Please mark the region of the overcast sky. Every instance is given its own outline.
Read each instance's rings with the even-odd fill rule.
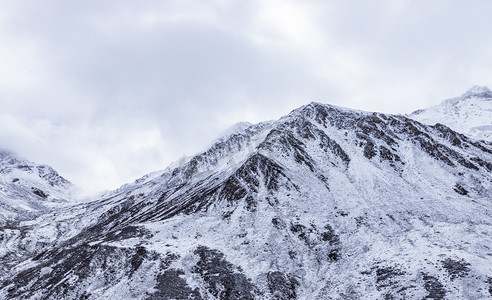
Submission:
[[[372,111],[404,113],[434,105],[447,98],[458,96],[473,85],[492,85],[492,1],[413,0],[367,1],[328,1],[260,0],[256,1],[194,0],[161,1],[99,0],[72,1],[60,0],[0,0],[0,144],[34,161],[51,165],[70,181],[91,192],[115,188],[148,172],[165,168],[169,163],[202,150],[225,129],[240,121],[256,122],[277,118],[304,104],[314,101]]]

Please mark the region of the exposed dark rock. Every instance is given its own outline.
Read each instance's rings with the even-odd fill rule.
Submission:
[[[471,160],[477,163],[479,166],[484,167],[489,171],[492,171],[492,163],[490,162],[485,161],[478,157],[472,157]]]
[[[122,230],[113,231],[106,233],[104,239],[106,241],[115,241],[127,239],[132,238],[148,238],[152,237],[152,236],[151,232],[144,227],[142,226],[128,226],[121,229]]]
[[[328,256],[329,260],[334,261],[338,261],[340,258],[340,254],[338,249],[333,249],[329,252]]]
[[[377,152],[376,152],[374,143],[368,140],[365,145],[364,148],[363,152],[365,157],[369,159],[374,158],[372,157],[376,156]]]
[[[468,191],[463,187],[459,184],[456,184],[454,188],[454,191],[461,195],[468,195]]]
[[[433,141],[427,140],[422,137],[417,137],[416,139],[419,143],[422,149],[432,157],[444,162],[445,163],[450,166],[455,166],[453,162],[445,155],[440,151],[445,148],[445,146],[438,144],[434,143]]]
[[[428,293],[425,298],[426,299],[442,300],[446,298],[445,297],[447,292],[444,288],[443,284],[439,282],[439,280],[435,277],[430,275],[424,274],[423,273],[424,287]]]
[[[307,230],[306,226],[305,226],[301,224],[292,224],[290,228],[290,230],[294,233],[302,233],[306,231]]]
[[[246,209],[251,212],[255,212],[256,211],[257,203],[255,199],[252,195],[248,195],[245,200],[246,204]]]
[[[157,276],[157,283],[155,287],[156,291],[151,295],[147,296],[147,300],[174,299],[180,299],[199,300],[203,299],[200,294],[198,288],[191,289],[186,282],[187,281],[180,276],[185,274],[183,270],[177,269],[168,269],[163,272]]]
[[[470,144],[482,151],[489,154],[492,154],[492,142],[478,141],[470,141]]]
[[[377,268],[376,269],[376,282],[379,288],[390,286],[394,285],[398,283],[398,277],[405,274],[401,270],[395,267],[379,267]]]
[[[470,270],[470,264],[463,259],[458,260],[454,260],[450,258],[447,258],[441,262],[444,268],[448,273],[451,279],[451,280],[455,280],[456,278],[463,277],[467,276]]]
[[[327,136],[325,132],[317,128],[314,124],[307,120],[303,119],[284,124],[284,127],[290,127],[289,133],[292,131],[296,132],[299,138],[291,136],[283,142],[288,143],[292,146],[288,148],[295,151],[294,155],[299,163],[304,163],[312,169],[312,159],[309,157],[304,149],[304,143],[300,140],[313,140],[317,139],[320,141],[319,145],[321,149],[325,150],[325,152],[329,151],[342,160],[346,165],[351,161],[347,154],[336,141]]]
[[[236,177],[231,177],[223,184],[220,195],[221,198],[232,202],[238,201],[246,196],[247,192],[247,191]],[[252,179],[249,183],[253,185],[254,186],[258,186],[259,184],[257,180],[255,178],[254,182]]]
[[[442,144],[440,144],[431,138],[430,137],[426,138],[418,136],[416,139],[419,143],[422,149],[426,152],[432,157],[444,162],[445,163],[450,166],[455,166],[451,159],[455,160],[455,161],[469,169],[478,170],[478,167],[469,161],[457,152]]]
[[[246,208],[251,211],[256,211],[256,201],[254,197],[247,197],[258,190],[260,184],[259,178],[263,179],[263,184],[272,192],[277,191],[282,180],[287,182],[286,188],[295,187],[285,175],[283,169],[271,159],[257,153],[250,157],[238,168],[234,174],[222,182],[207,178],[191,186],[181,185],[170,191],[164,192],[157,202],[157,205],[143,201],[137,201],[137,197],[131,196],[125,201],[114,207],[102,216],[97,226],[101,229],[110,230],[120,229],[134,222],[144,222],[167,219],[181,213],[189,214],[205,210],[218,200],[229,202],[234,205],[241,199],[246,200]],[[224,216],[230,215],[235,208],[231,208]],[[146,205],[153,205],[153,210],[146,209]],[[179,190],[179,198],[174,196]]]
[[[140,267],[143,262],[147,257],[147,252],[145,247],[139,246],[136,249],[136,251],[131,258],[130,263],[131,266],[129,276],[130,278],[134,272]]]
[[[324,151],[330,150],[333,154],[341,159],[347,166],[350,161],[350,157],[348,155],[336,141],[328,137],[323,131],[319,130],[317,130],[318,134],[320,137],[321,143],[320,141],[320,146]]]
[[[420,136],[426,139],[430,138],[429,134],[428,134],[419,128],[420,126],[418,123],[410,119],[403,117],[399,118],[401,119],[394,119],[392,123],[390,125],[396,129],[397,129],[403,133],[406,133],[411,136],[414,137]]]
[[[237,299],[255,299],[256,288],[248,278],[241,272],[240,268],[236,267],[224,258],[224,254],[217,250],[211,249],[204,246],[200,246],[195,250],[195,254],[199,256],[199,260],[193,270],[193,272],[200,274],[207,286],[209,292],[215,297],[222,300]]]
[[[440,136],[445,139],[449,141],[453,146],[460,146],[462,143],[462,137],[464,136],[452,130],[448,127],[442,124],[438,123],[433,126],[432,127],[436,129],[440,132]]]
[[[311,246],[312,246],[311,240],[309,239],[309,235],[312,231],[312,229],[305,226],[301,224],[291,224],[290,230],[297,235],[297,237],[303,241],[306,245]]]
[[[143,260],[150,258],[153,260],[159,258],[155,254],[152,258],[148,254],[145,249],[140,248],[132,249],[128,249],[102,245],[92,245],[83,244],[73,247],[60,248],[56,251],[54,251],[36,266],[23,271],[10,280],[4,283],[4,287],[9,286],[9,297],[14,298],[18,298],[29,297],[38,291],[42,291],[41,297],[46,299],[51,298],[78,298],[83,295],[84,287],[91,284],[93,279],[96,274],[93,270],[102,270],[104,275],[100,280],[108,287],[117,282],[124,276],[131,276],[140,266]],[[49,272],[41,277],[41,271],[45,266],[50,268]]]
[[[28,165],[19,165],[16,167],[20,170],[25,171],[32,171],[33,169],[33,167]]]
[[[42,198],[47,198],[48,196],[45,192],[37,188],[33,187],[31,187],[32,193],[33,193],[38,196]]]
[[[381,140],[387,144],[388,146],[392,146],[396,144],[395,138],[397,138],[388,127],[388,119],[384,115],[374,113],[370,115],[363,115],[358,118],[356,127],[350,129],[355,129],[358,135],[365,135],[369,139],[373,139]]]
[[[338,261],[340,258],[340,243],[339,236],[335,232],[332,227],[328,224],[324,227],[324,231],[320,232],[313,224],[309,227],[307,227],[301,224],[291,224],[290,229],[292,233],[293,233],[311,249],[320,248],[327,252],[326,257],[329,261]]]
[[[296,299],[297,297],[296,288],[299,284],[297,280],[293,276],[284,274],[284,273],[278,271],[268,272],[267,277],[268,285],[270,292],[272,295],[273,299],[277,299],[281,300],[286,299]]]
[[[487,281],[488,285],[488,291],[491,296],[492,296],[492,277],[489,277]]]
[[[339,237],[335,232],[333,228],[328,224],[324,226],[325,231],[321,234],[322,241],[324,241],[328,242],[331,246],[335,246],[339,244],[340,242]]]
[[[258,178],[261,174],[265,181],[264,183],[267,188],[271,191],[278,191],[279,187],[279,181],[281,177],[288,180],[284,173],[283,168],[271,159],[263,155],[259,154],[255,154],[248,159],[235,173],[236,178],[240,178],[247,183],[250,190],[256,191],[255,187],[257,188],[259,185]]]
[[[274,228],[281,229],[285,228],[286,225],[285,222],[278,218],[273,218],[272,220],[272,224],[276,227]]]
[[[305,140],[314,140],[316,137],[314,133],[316,129],[315,128],[311,123],[306,120],[302,119],[299,121],[295,123],[290,123],[289,125],[293,127],[293,128],[300,137]]]
[[[305,149],[305,145],[302,141],[295,137],[293,133],[289,130],[283,129],[279,129],[275,129],[270,132],[263,143],[260,144],[259,149],[267,149],[271,151],[275,151],[275,149],[281,150],[283,152],[287,155],[291,155],[292,154],[297,163],[304,164],[314,173],[314,161],[312,157],[307,153]],[[286,127],[289,124],[285,124]]]
[[[163,269],[167,269],[172,262],[179,257],[171,252],[166,255],[147,250],[143,247],[129,248],[115,247],[101,244],[95,245],[81,244],[71,246],[67,245],[49,252],[39,258],[37,265],[21,272],[13,278],[2,283],[2,287],[8,287],[9,299],[22,299],[31,297],[36,294],[36,299],[83,299],[91,296],[84,290],[95,283],[109,288],[121,281],[125,277],[133,277],[134,273],[141,269],[143,262],[160,265]],[[150,272],[148,276],[154,276]]]
[[[395,153],[393,153],[397,151],[393,151],[386,147],[382,145],[379,147],[379,151],[380,161],[388,161],[390,165],[394,168],[398,170],[397,164],[403,165],[405,164],[401,159],[399,155]]]
[[[467,168],[479,171],[479,168],[468,160],[454,151],[451,151],[450,156],[456,160],[460,164],[466,167]]]

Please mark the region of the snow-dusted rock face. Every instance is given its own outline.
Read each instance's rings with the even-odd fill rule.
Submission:
[[[75,187],[49,166],[33,163],[9,151],[0,149],[0,278],[9,275],[12,267],[30,257],[34,253],[46,247],[52,246],[54,241],[59,237],[61,232],[70,233],[61,222],[54,222],[52,216],[68,207],[70,211],[74,209],[72,205],[75,203],[73,195]],[[73,230],[71,234],[79,233]]]
[[[29,161],[11,152],[0,149],[0,224],[4,224],[7,219],[28,218],[54,206],[58,206],[62,203],[72,199],[72,195],[73,185],[61,176],[49,166],[36,164]]]
[[[433,125],[437,123],[443,124],[454,130],[474,138],[492,142],[492,92],[486,87],[474,86],[462,95],[462,96],[444,101],[438,105],[426,109],[418,110],[409,115],[409,117],[425,124]]]
[[[4,274],[0,286],[0,298],[15,299],[424,299],[486,299],[492,296],[492,146],[458,133],[443,125],[428,126],[403,116],[363,112],[311,102],[277,121],[256,124],[233,132],[215,143],[210,149],[171,168],[145,177],[91,202],[61,211],[56,216],[41,216],[29,224],[66,224],[66,230],[59,230],[59,238],[49,244],[26,251],[24,258]],[[35,238],[39,233],[31,228],[26,234]]]

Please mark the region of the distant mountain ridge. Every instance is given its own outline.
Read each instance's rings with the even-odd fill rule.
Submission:
[[[67,180],[61,176],[50,166],[33,163],[21,157],[14,153],[4,149],[0,149],[0,223],[5,221],[6,218],[12,218],[25,217],[25,215],[34,214],[72,199],[72,193],[74,186]]]
[[[425,109],[418,110],[410,114],[409,117],[423,123],[431,125],[438,123],[444,124],[454,130],[474,138],[492,142],[492,91],[488,88],[484,86],[474,86],[459,97],[446,100],[435,106]]]

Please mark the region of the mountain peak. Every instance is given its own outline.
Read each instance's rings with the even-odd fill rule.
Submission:
[[[316,102],[311,102],[294,110],[288,115],[283,118],[294,117],[292,116],[302,115],[308,117],[313,117],[315,118],[320,116],[325,117],[329,115],[335,117],[340,115],[351,114],[368,114],[368,112],[358,110],[334,105]]]
[[[439,104],[428,108],[416,111],[408,116],[420,122],[431,125],[438,123],[444,124],[454,130],[474,138],[488,141],[492,141],[492,127],[490,121],[492,118],[492,92],[488,87],[475,85],[460,96],[455,98],[445,100]]]
[[[460,97],[464,99],[475,98],[492,98],[492,92],[488,87],[484,86],[481,86],[475,85],[468,90]]]

